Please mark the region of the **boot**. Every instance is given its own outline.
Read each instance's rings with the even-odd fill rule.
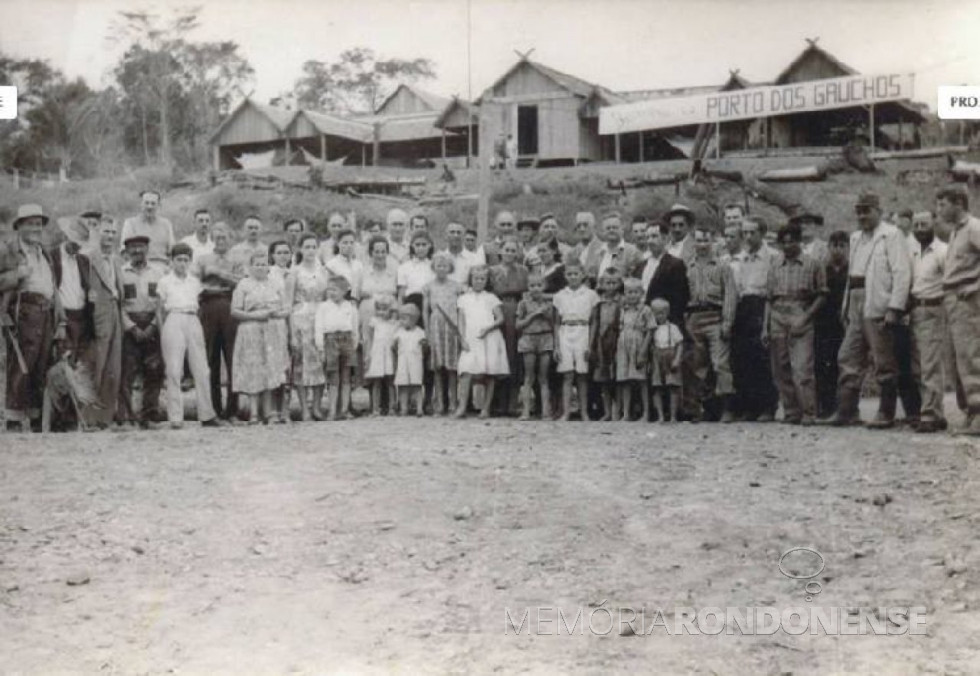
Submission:
[[[897,385],[893,383],[881,384],[881,392],[878,412],[873,420],[866,423],[866,427],[870,429],[888,429],[894,426],[897,403]]]
[[[839,393],[839,401],[837,411],[829,418],[821,422],[825,424],[839,427],[857,425],[861,423],[860,416],[858,410],[858,391],[850,389],[842,389]]]

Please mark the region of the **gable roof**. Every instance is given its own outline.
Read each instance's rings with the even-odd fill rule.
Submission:
[[[302,109],[293,120],[304,117],[322,134],[336,136],[364,142],[370,141],[373,133],[372,125],[362,121],[310,110]]]
[[[847,65],[842,62],[825,50],[817,46],[817,39],[807,39],[808,45],[775,79],[773,84],[777,85],[784,84],[789,77],[804,60],[812,56],[814,56],[827,62],[835,69],[839,71],[841,76],[858,74],[858,71]]]
[[[611,104],[627,102],[615,92],[605,87],[584,80],[575,76],[567,74],[535,61],[523,57],[489,86],[474,103],[478,106],[484,97],[495,88],[507,79],[520,68],[526,66],[534,69],[546,78],[551,80],[564,89],[573,94],[587,99],[594,96]]]
[[[385,115],[385,109],[394,98],[403,90],[407,91],[409,94],[419,100],[428,111],[440,111],[446,107],[450,102],[449,98],[440,96],[403,83],[398,86],[377,108],[374,115]]]
[[[473,104],[458,97],[454,96],[452,100],[447,105],[436,119],[434,123],[435,127],[440,128],[444,127],[448,118],[458,108],[462,110],[464,116],[468,114],[472,118],[477,117],[479,113],[478,107]]]
[[[210,137],[208,141],[213,142],[240,113],[247,107],[252,107],[266,117],[269,121],[280,133],[284,133],[294,118],[298,115],[299,111],[292,111],[265,104],[258,103],[247,96],[224,120]]]

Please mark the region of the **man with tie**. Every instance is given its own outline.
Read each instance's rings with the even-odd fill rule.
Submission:
[[[100,249],[90,256],[90,265],[88,301],[93,330],[91,357],[93,378],[99,405],[89,407],[83,414],[88,424],[100,429],[106,429],[113,420],[118,420],[118,397],[120,389],[123,330],[121,316],[121,301],[123,295],[121,261],[118,255],[118,229],[112,221],[103,220],[100,226]]]

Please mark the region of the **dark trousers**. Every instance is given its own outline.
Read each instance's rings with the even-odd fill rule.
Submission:
[[[81,355],[81,351],[84,349],[87,338],[87,322],[85,310],[64,310],[66,320],[64,350],[71,352],[72,356],[77,359]]]
[[[895,333],[894,340],[895,357],[898,367],[898,379],[897,383],[899,398],[902,404],[906,419],[918,419],[921,413],[922,399],[918,381],[915,375],[912,363],[912,339],[910,325],[898,325],[893,328]]]
[[[838,355],[843,339],[843,329],[839,322],[835,321],[831,323],[816,323],[815,328],[815,376],[818,416],[825,417],[833,415],[837,408],[837,387],[839,375],[838,360]]]
[[[732,372],[736,394],[734,401],[735,411],[752,419],[764,414],[773,415],[778,405],[778,395],[773,379],[769,349],[762,343],[761,338],[766,302],[762,296],[747,296],[739,299],[732,334]]]
[[[231,317],[231,294],[221,294],[219,295],[202,295],[200,302],[199,316],[203,330],[208,364],[210,371],[210,391],[212,403],[217,416],[226,419],[238,413],[237,397],[232,390],[232,364],[235,338],[237,331],[237,322]],[[223,359],[227,374],[226,393],[224,404],[221,395],[221,365]]]
[[[122,373],[120,410],[124,420],[132,422],[137,420],[147,422],[154,420],[158,416],[160,395],[164,374],[164,365],[159,333],[156,329],[152,338],[140,343],[133,338],[129,331],[124,334],[122,349]],[[137,413],[133,408],[133,384],[140,373],[143,377],[141,410]]]
[[[54,326],[52,304],[23,297],[17,302],[14,319],[17,341],[27,366],[27,373],[23,372],[18,364],[16,355],[12,345],[8,344],[7,387],[7,397],[6,406],[9,411],[20,413],[32,418],[40,417],[47,371],[49,367]]]

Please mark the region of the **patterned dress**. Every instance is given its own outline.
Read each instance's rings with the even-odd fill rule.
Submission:
[[[278,387],[285,382],[285,370],[282,356],[286,347],[281,344],[282,334],[267,320],[245,320],[239,321],[233,353],[232,388],[236,392],[255,394]],[[232,297],[232,310],[251,312],[262,310],[279,310],[282,306],[281,297],[274,283],[270,280],[259,281],[252,278],[244,278],[236,287]]]
[[[279,336],[277,346],[281,344],[281,351],[278,358],[282,365],[282,369],[288,383],[290,379],[291,361],[289,346],[289,330],[286,318],[270,318],[270,330],[277,332]],[[285,308],[285,286],[286,276],[289,272],[289,268],[281,268],[277,266],[270,267],[269,279],[279,295],[281,305]]]
[[[427,337],[430,345],[430,365],[432,369],[447,369],[453,371],[457,369],[460,347],[458,334],[446,320],[446,315],[456,322],[459,296],[464,292],[462,286],[454,280],[448,279],[444,282],[434,280],[425,286],[423,295],[428,304],[430,311]]]
[[[642,353],[643,345],[652,316],[652,310],[646,306],[641,304],[634,307],[623,307],[621,317],[616,354],[616,381],[640,381],[645,380],[647,376],[646,369],[637,366],[641,357],[646,357]]]
[[[325,384],[325,376],[315,343],[314,321],[317,307],[325,297],[327,274],[319,264],[310,269],[303,264],[291,270],[295,285],[293,304],[291,310],[291,334],[293,381],[293,386],[317,386]]]

